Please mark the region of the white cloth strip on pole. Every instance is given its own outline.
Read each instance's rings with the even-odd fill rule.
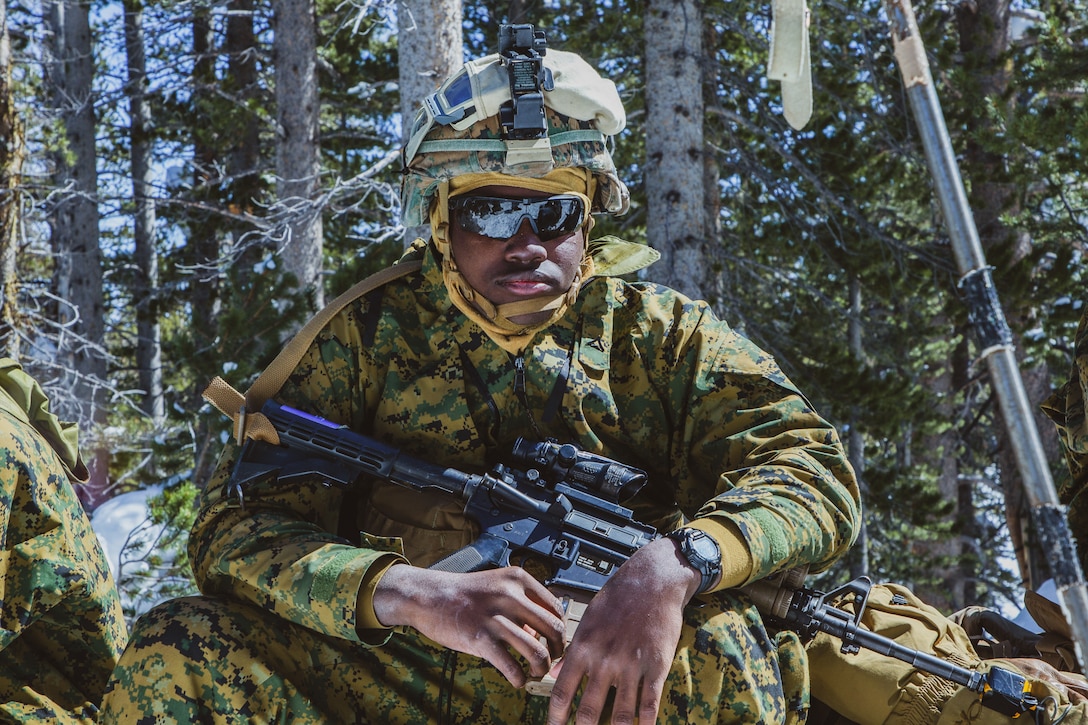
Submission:
[[[770,48],[767,77],[781,82],[783,114],[789,124],[796,130],[802,129],[811,117],[813,104],[809,36],[809,12],[805,0],[773,0],[770,36]]]

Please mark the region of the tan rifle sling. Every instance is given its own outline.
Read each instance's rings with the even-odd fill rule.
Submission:
[[[326,306],[307,322],[268,365],[243,395],[221,377],[215,376],[201,396],[234,422],[234,438],[241,445],[248,438],[279,444],[279,438],[274,427],[260,411],[265,402],[279,391],[323,327],[350,303],[389,282],[419,270],[423,262],[416,260],[395,264],[376,273],[357,283]]]

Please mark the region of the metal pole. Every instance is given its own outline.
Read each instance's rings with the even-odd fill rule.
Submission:
[[[1026,492],[1032,507],[1032,515],[1057,586],[1060,603],[1071,626],[1079,663],[1086,665],[1085,650],[1088,645],[1088,594],[1064,508],[1060,504],[1014,354],[1011,334],[995,291],[953,152],[910,0],[884,0],[896,55],[948,231],[967,301],[969,315],[981,348],[980,357],[985,359]]]

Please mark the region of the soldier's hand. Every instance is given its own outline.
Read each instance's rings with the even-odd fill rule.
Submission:
[[[472,573],[451,573],[398,564],[390,568],[378,583],[373,598],[375,614],[384,626],[408,625],[442,646],[484,658],[498,669],[514,687],[525,685],[527,675],[511,652],[516,652],[527,661],[532,675],[539,677],[547,673],[552,658],[562,653],[564,628],[560,603],[544,586],[518,566]],[[547,641],[547,647],[539,640],[541,636]]]
[[[683,609],[698,587],[701,577],[678,553],[676,544],[668,539],[660,539],[640,549],[621,567],[590,603],[561,662],[551,697],[548,721],[551,725],[567,724],[578,688],[584,683],[584,690],[577,704],[575,720],[578,725],[599,723],[610,688],[616,687],[612,709],[612,723],[656,722],[666,678],[673,662],[683,623]]]

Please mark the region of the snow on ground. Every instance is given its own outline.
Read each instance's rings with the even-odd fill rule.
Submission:
[[[1026,608],[1020,610],[1016,616],[1012,621],[1016,624],[1030,631],[1040,634],[1043,630],[1034,620]],[[1053,579],[1045,580],[1036,592],[1052,602],[1058,603],[1058,597],[1055,583]]]
[[[137,529],[145,525],[149,517],[148,499],[161,493],[165,487],[160,484],[148,488],[119,495],[105,502],[95,509],[91,518],[91,524],[101,544],[115,580],[121,567],[121,555],[130,538]]]
[[[163,600],[182,593],[189,583],[174,570],[174,553],[161,545],[166,531],[164,526],[152,523],[150,516],[149,500],[161,494],[167,484],[157,484],[141,490],[121,494],[100,505],[91,515],[91,524],[101,544],[121,596],[122,604],[130,621]]]

